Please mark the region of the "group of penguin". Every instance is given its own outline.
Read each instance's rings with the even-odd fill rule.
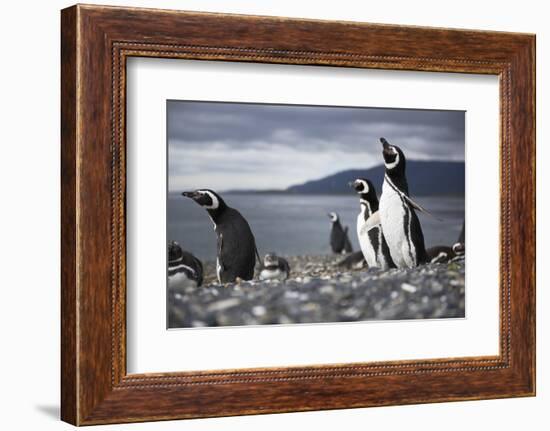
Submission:
[[[332,225],[330,239],[331,247],[334,253],[352,253],[343,261],[345,265],[366,262],[369,268],[412,268],[425,263],[443,263],[465,254],[464,225],[456,243],[451,246],[438,246],[426,249],[422,229],[415,210],[430,213],[410,198],[406,174],[406,160],[403,152],[399,147],[389,144],[385,138],[380,138],[385,171],[380,200],[371,181],[365,178],[359,178],[349,184],[359,195],[360,210],[357,220],[357,231],[361,252],[353,253],[347,227],[343,227],[336,212],[329,213]],[[182,192],[183,196],[191,199],[206,210],[212,222],[217,238],[216,272],[219,283],[223,284],[243,280],[252,280],[257,259],[263,264],[259,275],[260,280],[276,279],[283,280],[289,277],[290,269],[287,260],[273,253],[268,253],[263,260],[259,257],[254,236],[248,222],[236,209],[229,207],[217,193],[210,189]],[[203,268],[199,259],[182,249],[177,242],[171,241],[168,246],[168,286],[176,286],[186,279],[190,279],[200,286],[203,280]]]
[[[340,263],[346,266],[359,265],[364,261],[370,267],[377,267],[381,269],[396,268],[412,268],[424,263],[443,263],[465,254],[464,225],[457,241],[451,246],[439,245],[426,249],[421,225],[415,210],[431,214],[410,198],[406,174],[406,159],[403,152],[399,147],[389,144],[385,138],[380,138],[385,169],[385,173],[382,188],[382,193],[379,200],[374,186],[371,181],[365,178],[359,178],[349,184],[359,194],[360,212],[357,217],[357,231],[361,252],[354,253]],[[334,253],[348,253],[352,251],[347,232],[347,227],[343,228],[336,213],[328,213],[332,223],[331,246]]]
[[[219,194],[209,189],[201,189],[196,191],[182,192],[183,196],[191,199],[206,210],[212,222],[217,238],[216,274],[219,284],[231,283],[240,280],[252,280],[257,259],[261,262],[253,233],[246,219],[235,209],[228,206]],[[203,266],[199,259],[188,252],[184,251],[177,242],[171,241],[168,245],[168,287],[181,285],[185,280],[193,280],[199,287],[203,281]],[[290,275],[290,267],[287,260],[273,253],[269,253],[264,256],[261,272],[259,276],[260,280],[275,279],[285,280]]]

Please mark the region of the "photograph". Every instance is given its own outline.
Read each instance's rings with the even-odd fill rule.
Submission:
[[[414,319],[465,318],[465,111],[440,110],[167,100],[167,329],[222,326],[302,324]]]

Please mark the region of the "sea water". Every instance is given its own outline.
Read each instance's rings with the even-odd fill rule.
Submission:
[[[260,255],[271,251],[283,256],[304,255],[314,255],[331,253],[329,240],[331,225],[327,213],[332,212],[338,213],[343,226],[348,226],[349,236],[355,250],[360,250],[356,233],[356,220],[359,209],[359,199],[351,195],[302,195],[253,193],[255,194],[230,194],[223,196],[226,203],[237,210],[246,218],[254,234]],[[175,193],[169,193],[167,201],[167,240],[177,240],[185,250],[189,251],[202,260],[215,260],[216,252],[216,238],[211,221],[206,211],[191,200]],[[426,247],[437,245],[452,245],[458,238],[464,218],[464,197],[437,196],[414,198],[419,203],[436,217],[417,212],[424,234]]]

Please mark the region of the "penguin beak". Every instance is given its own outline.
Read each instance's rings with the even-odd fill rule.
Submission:
[[[388,150],[390,146],[390,145],[384,137],[382,137],[381,136],[380,141],[382,145],[384,150]]]
[[[197,196],[197,193],[193,191],[184,191],[186,192],[182,192],[182,196],[193,199]]]

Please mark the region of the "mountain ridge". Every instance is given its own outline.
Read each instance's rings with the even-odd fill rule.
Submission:
[[[406,170],[410,194],[414,196],[455,195],[465,195],[465,163],[461,161],[435,161],[407,160],[407,166]],[[290,186],[285,189],[259,190],[231,190],[224,192],[228,194],[245,193],[299,194],[350,194],[350,188],[348,183],[359,177],[367,178],[372,181],[378,194],[380,194],[385,170],[384,165],[379,165],[366,169],[350,169],[342,171],[314,180],[310,180],[303,183]]]

